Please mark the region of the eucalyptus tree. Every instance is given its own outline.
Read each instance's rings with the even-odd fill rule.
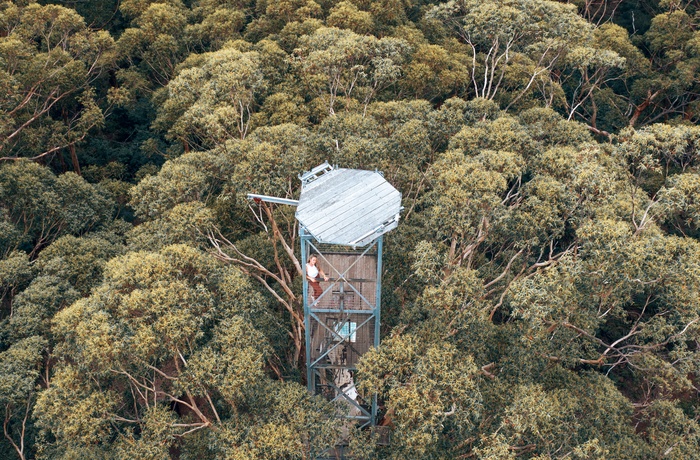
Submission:
[[[470,83],[470,93],[478,97],[499,100],[507,110],[518,107],[527,108],[536,100],[548,107],[563,107],[569,119],[577,118],[585,120],[597,131],[595,98],[599,92],[610,86],[610,81],[618,78],[626,63],[615,49],[610,49],[605,41],[597,38],[593,25],[580,16],[573,5],[538,0],[522,2],[500,1],[487,4],[472,1],[456,0],[436,6],[429,11],[429,17],[440,20],[455,33],[467,47],[460,53],[469,58],[468,68]]]
[[[17,342],[0,354],[0,403],[3,408],[3,430],[4,438],[11,445],[14,452],[21,460],[29,459],[34,447],[30,435],[32,431],[30,416],[37,397],[36,387],[46,346],[46,340],[38,336],[33,336]]]
[[[221,219],[219,229],[209,234],[218,258],[237,265],[245,273],[257,280],[272,297],[288,318],[287,333],[293,344],[293,351],[287,361],[293,367],[297,367],[303,355],[304,339],[304,327],[302,301],[299,285],[303,271],[297,247],[298,229],[293,207],[272,205],[265,203],[253,204],[243,203],[248,192],[293,199],[298,198],[300,184],[297,176],[301,171],[308,170],[320,162],[308,146],[313,140],[309,131],[292,124],[284,124],[267,128],[259,128],[241,143],[236,165],[222,200],[236,200],[237,216],[244,216],[244,223]],[[239,237],[237,241],[228,237],[237,233]]]
[[[688,120],[697,121],[698,89],[698,70],[700,63],[700,32],[693,20],[693,9],[697,7],[690,2],[664,2],[663,6],[666,10],[652,18],[650,29],[643,36],[649,54],[650,70],[636,80],[631,89],[634,106],[634,111],[629,125],[648,124],[674,117]]]
[[[298,33],[300,28],[320,24],[323,13],[323,8],[319,3],[313,0],[282,0],[278,1],[264,0],[256,0],[255,5],[255,17],[246,27],[244,37],[251,42],[256,42],[264,38],[278,34],[294,40],[292,36]]]
[[[351,30],[356,33],[361,35],[370,33],[374,28],[374,18],[371,13],[359,9],[354,3],[346,1],[341,1],[336,4],[329,12],[326,22],[327,26]]]
[[[338,98],[344,97],[347,105],[351,98],[355,98],[366,108],[378,92],[395,82],[400,76],[400,66],[410,49],[409,44],[400,39],[388,37],[379,39],[373,36],[361,36],[349,30],[334,28],[320,28],[307,37],[302,37],[300,45],[294,52],[294,64],[309,92],[321,98],[328,114],[334,115]]]
[[[699,368],[695,352],[700,316],[697,300],[698,242],[680,232],[673,236],[663,224],[670,221],[687,232],[693,227],[695,168],[692,129],[655,127],[622,137],[614,147],[595,144],[582,124],[567,121],[548,109],[533,109],[513,118],[480,101],[469,101],[464,110],[465,120],[476,120],[452,135],[447,152],[439,153],[426,174],[430,180],[421,204],[403,226],[428,218],[430,238],[413,245],[411,272],[399,290],[409,291],[409,280],[419,292],[415,300],[404,302],[393,334],[383,347],[368,354],[360,365],[366,392],[379,392],[385,399],[385,421],[401,434],[401,440],[378,453],[399,459],[410,450],[418,458],[449,458],[461,455],[482,458],[513,458],[517,455],[540,458],[648,458],[664,453],[682,458],[698,436],[693,412],[678,395],[691,391]],[[413,341],[426,349],[455,347],[464,361],[451,363],[418,386],[427,364],[407,362]],[[410,393],[451,381],[459,376],[467,380],[447,388],[470,388],[469,399],[458,399],[447,391],[410,401]],[[420,409],[438,419],[440,423],[417,423]],[[437,366],[451,354],[445,352],[433,359]],[[432,450],[422,451],[411,446],[415,442]],[[665,166],[669,178],[662,188]],[[658,437],[665,426],[670,435]]]
[[[126,28],[117,41],[116,44],[120,59],[126,62],[129,66],[121,73],[128,73],[130,68],[138,69],[148,80],[157,87],[166,85],[174,75],[176,66],[189,55],[183,32],[188,22],[188,10],[180,0],[173,0],[168,2],[142,1],[136,1],[125,1],[120,4],[120,9],[126,16],[132,20],[132,27]]]
[[[14,161],[0,164],[0,406],[4,416],[1,458],[311,458],[338,439],[337,408],[309,396],[301,384],[304,328],[300,294],[302,275],[294,208],[247,201],[248,192],[296,199],[301,187],[296,175],[327,160],[345,167],[380,170],[403,194],[402,224],[386,240],[381,347],[366,354],[359,364],[359,391],[380,396],[380,423],[394,431],[390,445],[379,445],[372,429],[349,436],[355,458],[608,459],[692,458],[698,443],[697,351],[700,329],[700,223],[697,110],[697,4],[664,0],[630,24],[630,4],[614,2],[522,0],[425,2],[285,0],[122,0],[113,20],[116,42],[74,11],[44,2],[0,1],[0,123],[0,157],[31,157],[64,170],[62,149],[72,153],[76,172],[57,176],[37,163]],[[85,150],[79,148],[92,126],[102,130]],[[114,102],[120,115],[102,123]],[[131,163],[102,164],[112,154]],[[103,17],[103,7],[85,17]]]
[[[35,2],[17,2],[5,0],[0,5],[0,86],[3,97],[0,103],[0,160],[14,160],[23,156],[43,161],[55,154],[63,162],[62,150],[69,149],[74,171],[81,172],[75,145],[84,140],[92,128],[102,126],[105,112],[100,106],[95,90],[96,81],[112,67],[116,56],[114,42],[107,31],[94,31],[87,27],[83,18],[73,10],[55,5],[41,5]]]
[[[86,182],[79,176],[71,172],[58,176],[54,175],[48,168],[24,160],[0,165],[0,209],[7,231],[4,235],[4,245],[1,249],[5,254],[14,249],[24,249],[34,257],[40,250],[60,236],[68,234],[80,235],[104,225],[112,218],[113,202],[96,187]]]
[[[185,245],[172,245],[155,252],[131,252],[106,264],[104,282],[89,295],[56,314],[52,331],[58,339],[55,352],[59,361],[49,387],[40,393],[35,410],[37,423],[50,436],[42,445],[42,455],[53,458],[70,458],[87,455],[97,459],[142,456],[166,458],[171,446],[196,455],[248,458],[271,455],[289,458],[309,458],[311,446],[331,446],[337,435],[332,406],[308,396],[300,385],[270,379],[267,365],[272,349],[264,331],[255,327],[264,323],[263,300],[237,268],[223,265],[203,252]]]
[[[576,14],[575,7],[554,2],[536,0],[524,2],[494,2],[487,4],[465,0],[454,0],[435,7],[430,11],[430,15],[445,22],[469,47],[468,55],[471,60],[470,76],[472,88],[476,96],[491,99],[497,96],[503,84],[513,83],[514,72],[520,70],[525,78],[524,84],[505,89],[514,93],[508,100],[510,106],[523,96],[542,77],[547,77],[569,49],[584,41],[592,28],[585,20]]]
[[[242,140],[231,140],[209,152],[192,152],[166,163],[159,174],[145,179],[132,189],[132,205],[140,217],[146,221],[141,229],[136,228],[130,237],[134,247],[146,248],[151,244],[161,247],[164,241],[181,242],[211,249],[209,241],[215,243],[216,255],[225,261],[234,263],[247,274],[257,280],[289,319],[289,337],[294,345],[293,355],[288,361],[292,367],[297,367],[303,348],[303,316],[301,312],[301,301],[296,285],[302,272],[296,249],[297,227],[293,217],[293,209],[277,208],[264,204],[259,208],[248,204],[245,195],[250,192],[292,198],[298,195],[298,172],[308,169],[320,161],[312,156],[309,146],[313,141],[308,130],[291,124],[284,124],[267,128],[259,128]],[[286,342],[282,338],[281,349]]]
[[[398,84],[407,92],[417,98],[433,100],[452,95],[463,95],[468,92],[471,69],[471,64],[461,49],[454,49],[436,44],[423,43],[417,46],[415,52],[411,55],[410,62],[403,66],[404,73]]]
[[[246,15],[252,13],[253,0],[200,0],[192,4],[192,14],[195,18],[194,23],[188,26],[186,32],[193,44],[197,44],[200,49],[213,51],[217,49],[227,41],[239,38],[246,23]]]
[[[183,65],[183,69],[167,86],[167,98],[164,102],[154,123],[156,127],[168,132],[169,137],[182,143],[186,152],[192,147],[211,147],[223,144],[227,139],[236,138],[244,139],[249,131],[252,116],[256,107],[255,96],[263,90],[266,83],[261,67],[259,54],[255,51],[241,52],[232,45],[215,52],[194,56]]]

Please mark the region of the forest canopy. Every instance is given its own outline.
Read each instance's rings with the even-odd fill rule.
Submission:
[[[0,0],[0,379],[1,459],[312,459],[345,436],[354,459],[697,459],[700,442],[700,35],[700,3],[696,0],[342,0]],[[298,226],[292,207],[247,201],[247,192],[298,200],[301,187],[298,175],[326,161],[347,168],[377,170],[402,193],[401,224],[384,238],[381,346],[363,355],[357,369],[358,391],[367,397],[378,395],[380,422],[391,430],[390,442],[379,442],[373,430],[348,429],[334,404],[306,391],[301,261]]]

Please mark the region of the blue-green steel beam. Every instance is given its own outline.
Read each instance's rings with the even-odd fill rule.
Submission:
[[[374,315],[374,308],[370,310],[348,310],[344,309],[342,313],[351,314],[363,314]],[[340,311],[337,309],[315,309],[314,308],[310,309],[310,313],[336,313]]]
[[[377,270],[376,281],[375,308],[375,320],[374,343],[374,347],[378,347],[380,344],[380,328],[381,306],[381,282],[382,266],[383,244],[383,235],[377,239]],[[378,405],[377,396],[375,393],[372,398],[372,427],[376,424]]]
[[[309,392],[313,394],[315,390],[313,371],[311,364],[311,344],[310,307],[308,304],[308,281],[306,275],[307,253],[307,243],[310,238],[306,233],[304,228],[300,224],[299,229],[301,252],[301,261],[303,273],[302,282],[302,298],[304,309],[305,343],[307,385]]]
[[[367,315],[358,328],[359,329],[374,319],[374,347],[379,346],[380,339],[381,287],[382,255],[383,251],[383,236],[379,237],[360,254],[360,258],[366,255],[375,244],[377,249],[376,284],[376,299],[373,305],[364,298],[349,280],[345,279],[345,275],[349,272],[350,268],[338,277],[346,282],[351,289],[372,309],[364,310],[349,310],[313,308],[309,303],[308,291],[309,287],[305,274],[309,251],[318,252],[323,259],[323,252],[316,247],[313,237],[300,225],[301,262],[304,272],[302,287],[303,293],[305,336],[307,375],[308,390],[314,395],[316,391],[316,373],[326,368],[321,362],[330,351],[346,341],[343,339],[317,359],[312,362],[311,353],[311,327],[312,321],[316,321],[320,328],[328,329],[332,334],[336,332],[331,330],[315,315],[319,313],[335,313]],[[370,411],[366,417],[358,416],[357,420],[368,420],[364,426],[377,424],[377,397],[375,393],[372,398]],[[325,289],[322,296],[333,288]],[[350,371],[356,368],[347,366]],[[353,418],[355,417],[341,416],[343,418]]]

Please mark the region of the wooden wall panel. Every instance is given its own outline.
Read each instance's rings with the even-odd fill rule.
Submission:
[[[329,309],[362,310],[369,310],[374,308],[376,300],[376,270],[377,264],[376,255],[370,254],[362,256],[358,254],[330,253],[323,253],[319,258],[318,266],[323,270],[330,279],[328,282],[320,281],[321,287],[325,291],[330,287],[331,291],[324,294],[312,308]],[[338,279],[340,274],[345,274],[346,282]],[[366,301],[362,300],[363,296]]]

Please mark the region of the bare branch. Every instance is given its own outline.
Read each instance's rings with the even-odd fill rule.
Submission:
[[[493,362],[485,365],[480,368],[483,374],[491,379],[495,379],[496,377],[493,373],[489,372],[495,367],[495,362]]]

